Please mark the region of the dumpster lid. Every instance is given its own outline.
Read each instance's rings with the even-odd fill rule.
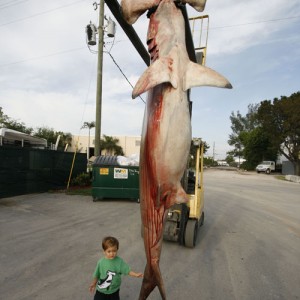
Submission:
[[[113,156],[102,155],[95,157],[94,158],[93,166],[114,166],[133,167],[138,167],[138,163],[139,159],[140,158],[135,155],[130,156],[132,157],[117,156]]]
[[[117,156],[113,156],[101,155],[96,157],[93,163],[93,166],[117,166],[119,165],[117,160]]]

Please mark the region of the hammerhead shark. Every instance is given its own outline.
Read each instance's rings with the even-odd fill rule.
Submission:
[[[228,80],[213,70],[190,61],[187,52],[185,38],[185,24],[181,8],[186,3],[192,6],[199,11],[203,11],[206,0],[185,0],[181,1],[167,0],[122,0],[121,4],[123,17],[131,25],[145,12],[149,10],[148,15],[150,19],[148,31],[147,42],[151,60],[150,67],[141,75],[133,90],[132,95],[133,99],[148,90],[148,96],[144,115],[140,155],[140,198],[141,216],[144,234],[144,244],[147,262],[145,269],[143,281],[140,292],[139,300],[145,300],[157,285],[162,299],[166,299],[166,294],[159,266],[163,235],[163,226],[167,209],[175,203],[187,202],[188,198],[180,182],[184,172],[188,158],[191,140],[191,123],[187,91],[191,88],[197,86],[210,86],[228,88],[232,87]]]

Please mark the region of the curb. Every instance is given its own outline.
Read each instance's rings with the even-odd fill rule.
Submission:
[[[287,181],[291,181],[296,183],[300,183],[300,176],[290,175],[286,175],[285,178]]]

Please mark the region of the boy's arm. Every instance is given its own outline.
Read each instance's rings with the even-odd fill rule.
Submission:
[[[139,278],[143,277],[143,273],[138,273],[131,271],[127,274],[130,276]]]
[[[95,277],[89,287],[89,291],[92,293],[94,293],[95,289],[98,279],[96,278]]]

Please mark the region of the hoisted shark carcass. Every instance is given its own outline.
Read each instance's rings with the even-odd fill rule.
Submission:
[[[151,65],[142,75],[133,90],[132,97],[134,98],[147,91],[148,95],[145,110],[143,124],[140,157],[140,202],[144,241],[147,263],[145,268],[144,277],[140,292],[139,299],[147,299],[152,290],[157,286],[160,292],[162,299],[166,299],[166,294],[159,266],[163,236],[164,222],[167,216],[168,209],[176,203],[183,203],[188,202],[189,198],[182,186],[180,181],[185,171],[190,149],[192,135],[188,94],[189,89],[196,86],[209,86],[231,88],[231,84],[224,77],[213,70],[190,61],[187,51],[185,37],[185,24],[182,12],[183,5],[188,4],[198,11],[203,11],[207,0],[185,0],[181,1],[165,0],[121,0],[121,6],[124,19],[130,24],[134,23],[139,17],[148,10],[149,23],[147,39],[148,50],[151,58]]]

